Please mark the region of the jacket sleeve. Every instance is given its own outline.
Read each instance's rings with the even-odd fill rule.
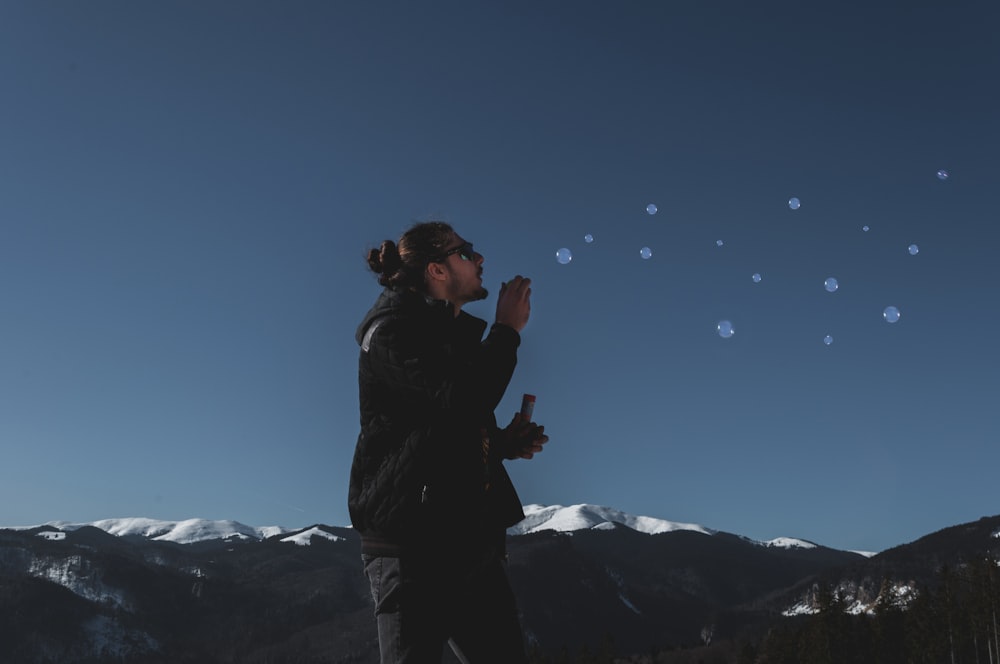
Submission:
[[[443,339],[425,329],[417,329],[408,318],[401,317],[383,320],[372,336],[369,349],[369,369],[379,382],[397,398],[401,407],[415,408],[424,413],[435,412],[446,414],[457,412],[483,417],[493,413],[502,398],[516,366],[516,350],[520,342],[520,335],[515,329],[496,323],[484,340]]]

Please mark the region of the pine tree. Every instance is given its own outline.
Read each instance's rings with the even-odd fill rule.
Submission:
[[[816,604],[818,612],[810,617],[800,645],[800,656],[802,662],[812,664],[843,664],[835,658],[834,648],[837,629],[837,618],[836,613],[841,610],[838,598],[829,584],[820,582],[815,588],[816,592]]]
[[[902,609],[897,599],[894,585],[890,579],[884,578],[881,584],[879,593],[875,605],[875,615],[872,622],[872,629],[874,657],[873,661],[877,664],[906,664],[904,645],[904,617]]]

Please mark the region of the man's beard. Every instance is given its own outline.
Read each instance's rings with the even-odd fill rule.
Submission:
[[[455,272],[455,280],[449,290],[451,297],[447,299],[454,301],[466,303],[486,299],[488,295],[487,289],[483,287],[482,274],[480,270],[476,275],[479,283],[474,285],[471,280],[462,278]]]

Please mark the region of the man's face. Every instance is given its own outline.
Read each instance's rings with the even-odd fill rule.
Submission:
[[[456,234],[445,250],[442,264],[449,273],[449,278],[447,288],[449,300],[459,306],[469,302],[485,299],[488,293],[482,284],[482,267],[484,260],[482,255],[474,251],[472,245]]]

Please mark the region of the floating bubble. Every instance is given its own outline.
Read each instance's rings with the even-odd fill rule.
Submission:
[[[789,209],[795,210],[799,209],[801,205],[800,199],[796,197],[791,197],[788,202]]]
[[[717,331],[720,337],[725,338],[729,338],[733,336],[735,331],[733,325],[730,321],[726,320],[718,321],[717,327]]]
[[[652,215],[656,214],[657,210],[657,206],[655,204],[651,203],[647,205],[646,210],[649,215]]]
[[[722,241],[721,239],[716,241],[716,245],[721,248],[724,244],[723,239]]]
[[[556,253],[556,258],[559,263],[564,265],[569,263],[572,259],[572,252],[567,248],[560,248]]]
[[[884,309],[883,314],[885,321],[889,323],[893,323],[897,322],[901,318],[901,314],[898,308],[894,306],[889,306]]]
[[[863,232],[868,232],[870,229],[871,228],[867,225],[864,225],[862,228]]]
[[[752,275],[752,279],[754,283],[759,283],[762,279],[762,277],[760,273],[755,273]]]
[[[917,255],[919,252],[919,248],[917,244],[912,244],[908,247],[908,251],[910,255]]]
[[[644,259],[649,259],[652,255],[652,250],[648,247],[642,247],[640,251],[640,256]]]
[[[839,287],[839,283],[837,279],[833,277],[828,277],[824,282],[824,288],[829,292],[833,292],[837,291]]]
[[[949,174],[947,170],[942,169],[937,171],[937,175],[938,179],[943,181],[948,179],[949,178]]]
[[[587,243],[591,243],[595,240],[592,234],[586,234],[584,237],[585,242]]]
[[[826,335],[823,340],[824,344],[828,346],[832,344],[833,342],[833,337],[830,335]]]

